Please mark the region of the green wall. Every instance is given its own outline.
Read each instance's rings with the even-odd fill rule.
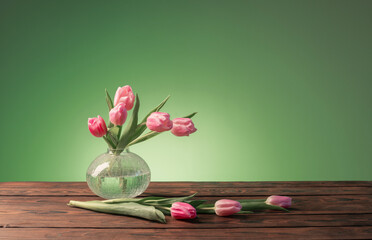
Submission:
[[[169,112],[173,118],[197,111],[194,121],[198,131],[189,137],[178,138],[168,133],[130,148],[146,160],[152,170],[152,180],[217,180],[245,180],[250,181],[273,180],[372,180],[372,113],[371,109],[372,97],[372,46],[372,1],[259,1],[203,0],[133,1],[31,0],[0,0],[0,60],[1,100],[0,181],[84,181],[86,168],[95,157],[107,149],[103,140],[91,136],[87,128],[87,119],[100,113],[106,120],[108,116],[104,95],[105,87],[113,94],[117,87],[129,84],[142,99],[140,118],[170,93],[171,98],[163,110]]]

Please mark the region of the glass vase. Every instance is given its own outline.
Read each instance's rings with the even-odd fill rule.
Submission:
[[[91,163],[86,172],[86,180],[90,189],[97,195],[105,199],[122,198],[133,198],[144,192],[150,183],[151,173],[147,163],[138,155],[129,151],[129,149],[123,150],[108,150],[107,152],[100,155]]]

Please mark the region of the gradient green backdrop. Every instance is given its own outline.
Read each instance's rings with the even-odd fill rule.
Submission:
[[[106,150],[105,141],[91,136],[87,128],[87,119],[100,113],[106,120],[108,116],[104,95],[105,87],[113,94],[117,87],[130,84],[142,99],[140,118],[170,93],[172,97],[163,110],[177,117],[197,111],[194,121],[198,131],[189,137],[178,138],[168,133],[130,148],[146,160],[152,170],[152,180],[217,180],[245,180],[250,181],[273,180],[372,180],[372,117],[371,104],[372,46],[371,18],[372,1],[233,1],[229,0],[157,1],[7,0],[0,0],[0,62],[1,98],[0,181],[84,181],[86,168],[95,157]]]

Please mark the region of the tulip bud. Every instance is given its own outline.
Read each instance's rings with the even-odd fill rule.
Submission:
[[[265,203],[269,205],[274,205],[279,206],[285,208],[289,208],[291,205],[291,200],[293,200],[289,197],[283,196],[278,196],[275,195],[268,197]]]
[[[134,104],[135,98],[132,89],[129,85],[125,85],[127,86],[119,87],[117,90],[114,99],[114,106],[116,106],[120,103],[124,103],[125,105],[125,107],[128,111],[132,109]]]
[[[167,131],[171,129],[172,129],[173,124],[171,120],[170,121],[170,116],[168,113],[158,112],[153,112],[147,119],[146,124],[148,128],[152,131],[159,132]]]
[[[176,118],[174,119],[173,120],[173,127],[171,131],[175,136],[189,136],[189,134],[194,133],[197,129],[195,128],[193,123],[191,119],[189,118]]]
[[[234,214],[238,212],[242,209],[242,207],[240,203],[236,201],[227,199],[220,199],[222,200],[218,200],[215,204],[215,213],[219,216],[228,216]]]
[[[170,207],[171,212],[171,216],[176,219],[192,219],[196,217],[196,210],[194,207],[187,203],[181,202],[175,202],[174,204],[173,202],[171,209]]]
[[[120,126],[124,124],[126,120],[127,116],[127,111],[124,103],[119,103],[118,105],[111,109],[109,113],[110,121],[114,124]]]
[[[107,128],[105,122],[102,117],[101,118],[98,114],[97,118],[88,118],[88,126],[89,130],[93,136],[97,137],[101,137],[105,135],[107,132]]]

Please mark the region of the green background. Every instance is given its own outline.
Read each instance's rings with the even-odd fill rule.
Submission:
[[[46,0],[5,1],[0,0],[0,62],[1,98],[0,181],[84,181],[86,168],[95,157],[106,150],[105,141],[91,136],[87,127],[87,119],[98,114],[109,119],[104,96],[105,87],[113,96],[118,86],[130,84],[141,99],[140,118],[170,93],[172,97],[163,110],[170,113],[172,118],[181,116],[197,111],[194,121],[198,131],[189,137],[176,137],[168,132],[130,149],[144,158],[152,169],[152,180],[217,180],[259,181],[264,180],[372,180],[372,131],[371,90],[372,60],[371,1],[230,1],[203,0],[185,1],[93,1],[71,0],[56,1]]]

